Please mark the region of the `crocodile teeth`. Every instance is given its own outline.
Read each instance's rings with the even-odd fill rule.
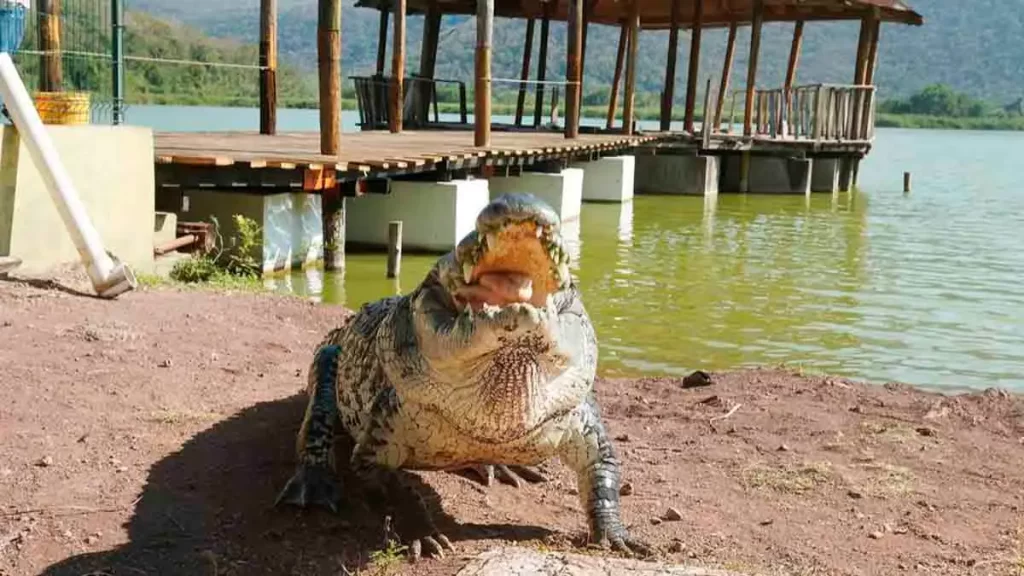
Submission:
[[[469,284],[471,282],[473,267],[473,265],[469,263],[463,263],[463,275],[465,283]]]
[[[538,227],[536,230],[536,236],[539,240],[545,233],[545,229],[542,227]]]

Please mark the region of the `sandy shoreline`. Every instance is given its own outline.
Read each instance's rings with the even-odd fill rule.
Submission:
[[[304,405],[299,393],[312,346],[345,312],[282,296],[147,288],[110,303],[56,289],[0,280],[0,563],[0,575],[68,574],[214,574],[279,574],[313,574],[375,573],[367,557],[381,545],[380,518],[360,511],[340,516],[272,510],[269,505],[292,471],[294,434]],[[771,369],[714,373],[712,386],[685,389],[680,378],[601,379],[598,393],[633,493],[623,497],[623,513],[632,530],[663,550],[662,559],[768,574],[1013,574],[1024,565],[1024,398],[995,390],[949,396],[899,385],[879,386]],[[419,474],[436,496],[440,520],[461,552],[457,557],[398,568],[404,574],[454,575],[472,556],[500,542],[566,550],[585,528],[570,475],[559,463],[549,465],[552,482],[516,489],[501,484],[486,489],[452,473]],[[671,506],[682,520],[658,521]]]

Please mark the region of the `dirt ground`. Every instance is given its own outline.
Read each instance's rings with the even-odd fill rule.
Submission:
[[[382,518],[366,511],[322,512],[273,509],[272,503],[293,470],[294,437],[305,405],[300,394],[312,345],[345,311],[279,296],[146,289],[109,303],[58,287],[5,280],[0,282],[0,575],[294,574],[377,574],[390,565],[370,555],[382,547]],[[892,384],[872,385],[770,369],[713,374],[711,386],[685,388],[679,379],[600,380],[596,386],[632,492],[622,497],[624,518],[634,532],[659,548],[661,559],[767,574],[1024,574],[1024,400],[997,390],[947,397]],[[436,507],[438,521],[460,551],[455,557],[389,566],[398,574],[454,575],[473,556],[498,543],[567,550],[586,530],[571,476],[555,461],[550,482],[517,489],[500,483],[487,489],[454,473],[418,473]]]

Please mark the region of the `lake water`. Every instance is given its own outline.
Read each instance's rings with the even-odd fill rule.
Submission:
[[[715,370],[780,363],[877,382],[902,381],[927,387],[959,389],[999,386],[1024,390],[1024,191],[1017,166],[1010,159],[1024,156],[1024,134],[878,129],[876,145],[860,170],[860,191],[851,194],[802,196],[720,195],[715,202],[696,197],[639,197],[624,206],[584,204],[581,222],[568,228],[579,254],[574,268],[600,339],[601,372],[608,375],[686,374],[695,369]],[[349,307],[415,287],[435,258],[405,254],[400,280],[386,280],[384,255],[348,255],[344,274],[298,273],[271,283],[274,288]],[[259,124],[256,110],[139,108],[129,110],[129,121],[166,129],[251,129]],[[281,129],[317,129],[316,111],[281,111]],[[913,193],[902,193],[902,172],[913,172]],[[353,114],[345,114],[345,130],[355,130]]]

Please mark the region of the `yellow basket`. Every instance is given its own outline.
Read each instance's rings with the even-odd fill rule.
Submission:
[[[86,92],[36,92],[34,96],[34,104],[44,124],[81,125],[88,124],[90,120],[90,94]]]

